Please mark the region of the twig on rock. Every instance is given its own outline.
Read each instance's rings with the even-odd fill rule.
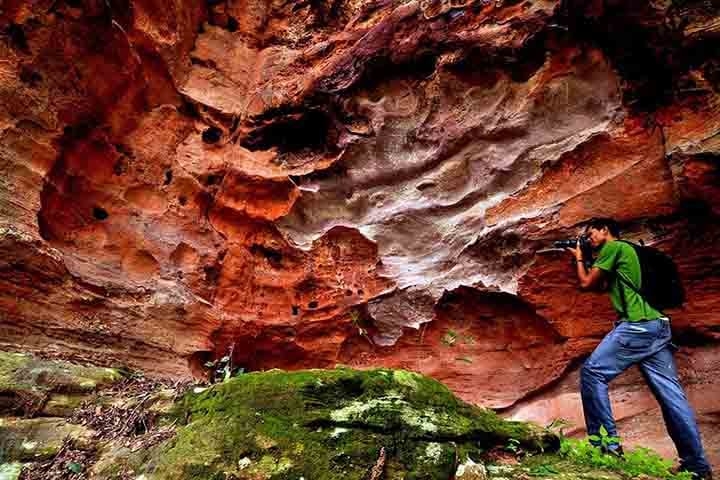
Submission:
[[[383,476],[386,459],[386,451],[385,447],[381,447],[380,451],[379,456],[375,464],[371,470],[369,475],[368,480],[380,480]]]

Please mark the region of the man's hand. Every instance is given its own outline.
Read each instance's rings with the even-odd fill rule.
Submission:
[[[567,248],[567,252],[568,251],[573,254],[574,258],[578,261],[582,261],[583,260],[582,255],[582,251],[580,246],[580,242],[579,239],[576,243],[576,244],[575,248]]]
[[[603,279],[603,271],[595,267],[592,268],[588,271],[584,265],[582,251],[580,247],[580,242],[578,239],[575,248],[569,248],[567,249],[574,257],[576,265],[576,270],[580,284],[581,289],[588,289],[602,285]]]

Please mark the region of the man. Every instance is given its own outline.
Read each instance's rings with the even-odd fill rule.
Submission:
[[[597,259],[588,271],[579,244],[572,251],[575,258],[577,274],[583,289],[601,286],[607,282],[612,303],[619,316],[614,329],[605,337],[585,363],[581,371],[581,394],[588,435],[599,435],[603,426],[610,437],[618,437],[608,394],[608,383],[632,365],[638,364],[646,382],[660,405],[668,432],[674,442],[681,460],[680,468],[692,473],[694,479],[712,479],[712,472],[705,456],[693,411],[679,382],[674,360],[669,318],[646,302],[638,292],[642,283],[640,262],[633,246],[619,240],[619,228],[617,222],[606,217],[590,220],[586,233],[593,249],[599,250]],[[605,447],[606,453],[622,456],[622,447],[615,442]],[[630,287],[621,280],[620,276],[635,288]]]

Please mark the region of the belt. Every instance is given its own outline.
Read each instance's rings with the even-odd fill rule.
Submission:
[[[636,323],[642,323],[654,321],[659,320],[667,322],[670,322],[670,318],[665,316],[661,317],[659,317],[652,319],[644,319],[632,321],[625,319],[622,318],[615,321],[615,325],[616,325],[623,322]]]

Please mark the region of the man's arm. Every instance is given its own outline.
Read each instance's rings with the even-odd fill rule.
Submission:
[[[588,272],[582,259],[578,260],[576,258],[577,270],[577,274],[580,281],[580,287],[583,289],[590,289],[598,287],[602,284],[604,277],[604,271],[596,267],[592,267]]]
[[[583,289],[590,289],[602,285],[604,277],[604,272],[599,268],[593,267],[588,270],[585,266],[582,256],[582,251],[578,242],[575,249],[570,249],[570,250],[575,258],[577,275],[580,282],[580,287]]]

